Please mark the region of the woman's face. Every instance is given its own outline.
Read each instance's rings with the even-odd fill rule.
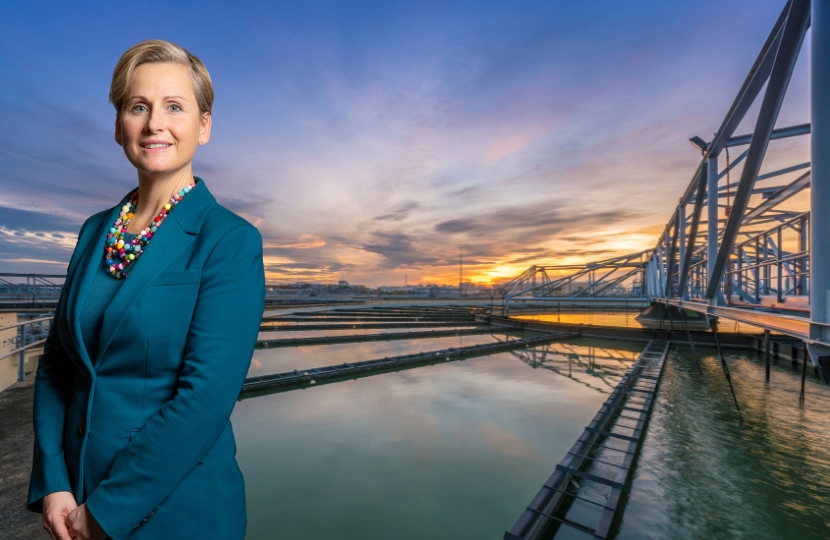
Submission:
[[[122,109],[116,119],[115,140],[122,146],[127,157],[140,173],[158,176],[179,172],[189,166],[198,145],[207,143],[210,136],[211,120],[210,113],[200,114],[188,67],[173,63],[153,63],[139,65],[132,73],[122,105]]]

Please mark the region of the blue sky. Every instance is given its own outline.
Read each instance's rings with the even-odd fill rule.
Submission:
[[[694,134],[707,138],[717,129],[783,5],[783,0],[704,1],[695,3],[655,1],[621,2],[213,2],[157,4],[124,3],[4,2],[0,8],[0,216],[0,271],[64,273],[79,228],[85,217],[115,204],[136,182],[136,174],[113,139],[114,109],[106,102],[112,69],[123,51],[144,38],[173,40],[201,58],[211,72],[216,92],[211,143],[198,151],[194,167],[220,202],[258,226],[264,238],[269,281],[338,280],[374,285],[424,282],[450,283],[457,279],[458,246],[464,245],[466,273],[478,282],[510,276],[533,264],[580,261],[652,247],[700,158],[686,140]],[[778,125],[808,122],[806,61],[801,59]]]

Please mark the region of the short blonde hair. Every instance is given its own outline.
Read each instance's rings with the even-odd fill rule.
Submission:
[[[201,114],[211,112],[214,96],[211,78],[206,68],[199,58],[193,55],[183,48],[171,42],[153,39],[144,41],[133,46],[123,53],[116,66],[113,73],[109,97],[109,101],[114,105],[116,112],[120,113],[130,78],[135,68],[143,64],[156,63],[176,63],[190,68],[194,92]]]

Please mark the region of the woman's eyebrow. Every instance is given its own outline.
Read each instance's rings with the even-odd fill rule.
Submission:
[[[163,98],[164,100],[177,99],[187,101],[187,98],[182,96],[174,95],[172,96],[166,96]],[[150,100],[144,96],[139,95],[129,97],[129,101],[137,100],[148,101]]]

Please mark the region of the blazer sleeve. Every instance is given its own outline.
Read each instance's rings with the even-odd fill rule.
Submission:
[[[226,426],[247,374],[258,334],[264,307],[265,285],[261,237],[255,226],[245,223],[230,230],[222,237],[204,263],[199,291],[188,335],[183,366],[178,380],[177,395],[150,418],[138,436],[118,454],[107,477],[85,499],[88,510],[113,540],[124,540],[142,520],[153,512],[214,445]]]
[[[68,288],[63,286],[36,373],[33,406],[34,448],[27,502],[27,509],[34,512],[42,513],[42,498],[51,493],[62,491],[73,492],[64,458],[63,443],[63,433],[67,411],[71,397],[72,385],[76,368],[63,347],[58,332],[61,307]],[[78,235],[79,240],[84,235],[85,222]]]

